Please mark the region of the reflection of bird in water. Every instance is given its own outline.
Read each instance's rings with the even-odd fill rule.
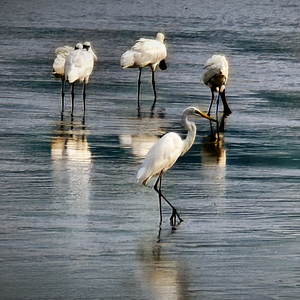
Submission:
[[[57,160],[61,160],[66,159],[70,161],[75,161],[81,163],[91,163],[91,152],[90,152],[86,136],[84,132],[79,131],[75,131],[65,132],[63,131],[61,135],[53,138],[52,143],[52,150],[51,148],[52,159]]]
[[[209,108],[207,113],[210,117],[212,105],[214,100],[214,92],[218,92],[216,109],[217,131],[219,130],[218,118],[219,104],[221,98],[223,105],[223,116],[225,117],[231,114],[232,112],[227,102],[225,94],[225,85],[227,81],[228,77],[228,62],[225,56],[219,55],[214,55],[209,59],[208,59],[204,67],[205,70],[203,76],[203,81],[211,90],[212,96]]]
[[[78,214],[84,214],[89,211],[90,193],[90,175],[92,163],[92,157],[87,140],[85,130],[78,129],[68,130],[64,127],[52,138],[51,152],[53,171],[53,176],[56,187],[55,191],[59,197],[65,196],[64,198],[69,199],[70,207]]]
[[[139,68],[138,85],[138,112],[140,109],[140,95],[141,77],[142,67],[150,66],[152,73],[152,84],[154,95],[154,99],[153,104],[151,109],[153,112],[155,105],[157,96],[156,93],[154,73],[158,65],[164,71],[167,67],[164,59],[165,59],[167,55],[166,47],[164,43],[165,36],[161,33],[157,33],[156,39],[147,39],[143,38],[139,39],[133,47],[129,50],[124,53],[121,58],[121,66],[123,69],[128,68]]]
[[[223,144],[224,141],[222,136],[220,134],[219,139],[218,139],[210,135],[204,139],[201,148],[202,165],[213,165],[226,166],[226,149],[224,149]]]
[[[76,49],[69,53],[66,59],[64,67],[65,76],[65,80],[72,84],[71,94],[72,98],[71,116],[71,122],[73,122],[74,112],[75,85],[75,81],[79,81],[83,82],[83,109],[84,113],[83,118],[83,124],[85,123],[86,109],[86,85],[92,72],[94,66],[94,62],[97,58],[91,47],[90,42],[85,42],[82,49]]]
[[[174,206],[170,203],[162,193],[161,189],[162,183],[162,176],[168,169],[172,167],[179,157],[185,154],[190,148],[194,142],[196,134],[196,124],[188,121],[188,117],[192,115],[203,117],[213,121],[213,119],[200,111],[196,108],[190,107],[183,111],[181,119],[181,125],[189,132],[184,140],[176,133],[172,132],[168,133],[155,143],[149,151],[142,165],[137,174],[137,180],[139,184],[147,185],[153,176],[157,178],[154,188],[159,196],[160,224],[162,223],[162,218],[161,197],[169,204],[172,209],[172,214],[170,220],[172,226],[176,225],[176,216],[181,223],[182,220]]]
[[[171,299],[186,300],[190,299],[188,288],[188,278],[185,266],[178,261],[174,260],[174,258],[170,259],[163,253],[162,244],[158,243],[148,244],[140,246],[137,251],[137,257],[141,267],[138,270],[138,281],[147,295],[152,299],[163,300]]]
[[[223,212],[224,204],[227,201],[223,201],[226,193],[226,150],[224,146],[224,140],[223,135],[224,134],[220,133],[219,137],[213,136],[210,135],[204,138],[201,147],[201,160],[203,179],[201,182],[204,192],[210,193],[210,194],[214,199],[214,207],[219,213]]]
[[[142,134],[138,135],[121,134],[123,135],[119,135],[119,139],[120,143],[123,148],[130,148],[132,152],[132,154],[138,158],[143,158],[148,154],[149,150],[153,145],[159,138],[157,135],[152,135]]]

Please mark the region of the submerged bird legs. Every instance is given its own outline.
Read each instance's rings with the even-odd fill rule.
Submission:
[[[181,221],[182,223],[183,219],[181,219],[176,209],[166,198],[162,193],[161,189],[162,183],[162,178],[163,172],[161,171],[158,177],[154,186],[155,191],[159,194],[159,202],[160,220],[160,227],[162,223],[162,211],[161,198],[162,198],[169,204],[172,209],[172,214],[170,218],[170,222],[171,226],[175,226],[176,224],[176,216],[179,220],[180,223]]]

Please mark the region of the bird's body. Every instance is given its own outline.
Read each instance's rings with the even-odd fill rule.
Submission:
[[[158,176],[161,172],[165,173],[168,169],[172,167],[177,160],[182,154],[182,147],[183,141],[177,133],[171,132],[165,135],[153,145],[145,159],[144,162],[137,175],[137,179],[139,184],[147,185],[147,183],[152,179],[150,178]],[[168,148],[164,147],[164,145],[168,145]]]
[[[84,111],[83,124],[85,120],[85,111],[86,89],[86,84],[88,83],[90,75],[92,72],[94,66],[94,62],[97,58],[90,46],[90,43],[86,42],[81,48],[73,50],[66,58],[64,69],[65,74],[64,76],[66,81],[72,84],[72,104],[71,119],[73,119],[74,105],[74,85],[76,81],[80,81],[84,83],[83,88],[83,107]]]
[[[162,176],[168,169],[172,167],[179,157],[185,154],[190,149],[194,142],[196,134],[196,124],[188,121],[188,116],[192,115],[201,116],[210,120],[214,120],[212,118],[193,107],[189,107],[182,112],[181,122],[185,129],[189,132],[183,141],[177,133],[171,132],[166,134],[152,146],[145,158],[143,163],[137,174],[137,182],[140,184],[147,185],[151,178],[158,176],[158,178],[155,184],[154,189],[159,193],[160,213],[160,222],[162,221],[161,206],[161,197],[163,197],[172,208],[173,212],[171,218],[171,224],[175,226],[176,216],[182,221],[175,209],[165,197],[161,194],[161,186]]]
[[[166,47],[164,43],[164,37],[162,33],[158,33],[156,39],[147,39],[143,38],[139,39],[133,47],[129,50],[124,53],[121,58],[121,65],[123,69],[128,68],[142,68],[146,66],[152,66],[153,70],[155,71],[158,65],[162,60],[166,58],[167,54]]]
[[[223,89],[225,89],[225,85],[227,81],[228,75],[228,62],[225,56],[219,55],[214,55],[209,59],[208,59],[204,67],[205,71],[203,75],[203,80],[206,85],[211,89],[214,91],[219,92],[220,87],[222,92]]]
[[[65,70],[65,80],[69,82],[70,83],[72,83],[78,80],[83,82],[88,83],[89,77],[93,69],[94,63],[94,59],[93,55],[84,49],[78,49],[71,52],[70,52],[66,59],[64,68]]]
[[[225,56],[221,55],[214,55],[209,59],[208,59],[204,67],[203,82],[211,89],[212,97],[208,112],[208,115],[210,115],[210,112],[214,98],[214,92],[219,93],[217,103],[217,109],[218,111],[219,97],[221,97],[223,103],[224,111],[224,116],[231,114],[231,110],[228,105],[225,95],[225,86],[227,82],[228,76],[228,62]]]
[[[138,89],[138,111],[140,108],[139,98],[140,96],[141,72],[143,67],[149,66],[152,71],[152,82],[154,94],[154,101],[152,107],[153,111],[156,101],[156,91],[155,86],[154,73],[158,65],[159,65],[162,70],[166,69],[167,67],[164,61],[167,55],[167,51],[164,42],[164,35],[161,33],[157,33],[156,39],[147,39],[143,38],[139,39],[133,47],[129,50],[124,53],[121,58],[121,66],[123,69],[130,68],[139,68]]]

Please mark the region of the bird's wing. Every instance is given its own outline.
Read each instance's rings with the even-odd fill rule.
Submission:
[[[74,50],[74,48],[69,46],[62,46],[64,47],[59,47],[55,49],[55,53],[56,55],[60,54],[66,57],[68,54]]]
[[[53,74],[58,74],[63,75],[64,73],[64,67],[66,59],[66,57],[75,49],[69,46],[62,46],[64,47],[60,47],[56,48],[55,52],[57,56],[56,57],[53,64]]]
[[[147,66],[147,65],[151,64],[156,66],[159,62],[165,58],[167,54],[166,48],[164,44],[156,40],[150,39],[140,39],[131,49],[135,52],[134,57],[135,64],[140,66],[141,67]]]
[[[162,171],[164,172],[171,168],[181,154],[182,152],[182,147],[183,143],[182,140],[178,134],[171,132],[162,137],[162,138],[155,143],[149,151],[145,159],[141,168],[138,173],[137,178],[138,182],[142,184],[142,183],[146,184],[152,178],[150,177],[158,175]]]

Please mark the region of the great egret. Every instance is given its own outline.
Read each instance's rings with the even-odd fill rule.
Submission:
[[[64,67],[66,59],[67,56],[74,50],[83,48],[83,44],[79,43],[74,47],[66,46],[56,48],[55,52],[56,56],[56,57],[53,64],[53,70],[52,74],[56,77],[61,79],[62,86],[61,89],[61,121],[63,121],[64,107],[65,86],[65,76]]]
[[[176,217],[178,217],[179,221],[182,221],[174,206],[170,203],[162,193],[161,189],[162,183],[162,176],[168,169],[172,167],[179,157],[183,155],[190,149],[194,142],[196,134],[196,124],[188,121],[188,117],[192,115],[203,117],[212,121],[216,121],[214,119],[194,107],[189,107],[183,111],[181,118],[181,124],[188,132],[186,137],[183,141],[177,133],[171,132],[166,134],[153,145],[146,156],[142,165],[137,174],[137,182],[143,185],[147,185],[151,178],[158,176],[154,188],[159,196],[160,224],[162,223],[162,218],[161,197],[172,207],[172,214],[170,220],[172,226],[176,225]]]
[[[167,51],[164,42],[165,36],[161,33],[157,33],[156,39],[148,39],[142,38],[138,40],[132,48],[124,53],[121,58],[121,66],[123,69],[128,68],[139,68],[138,85],[138,97],[137,101],[138,107],[138,112],[140,109],[140,95],[141,77],[142,67],[150,66],[152,73],[152,83],[154,95],[154,99],[151,110],[152,112],[154,108],[156,103],[157,94],[156,93],[154,73],[158,65],[163,70],[167,69],[167,66],[165,62],[165,59],[167,55]]]
[[[205,70],[203,76],[203,82],[211,89],[212,97],[209,108],[207,114],[210,115],[211,110],[214,99],[214,92],[218,92],[217,105],[216,110],[216,114],[218,114],[219,102],[221,97],[223,104],[223,114],[226,116],[230,115],[232,112],[227,102],[225,95],[225,85],[227,81],[228,77],[228,62],[225,56],[221,55],[214,55],[208,59],[204,67]],[[218,115],[217,118],[218,121]]]
[[[72,97],[71,120],[73,120],[74,112],[74,88],[75,82],[79,80],[83,82],[83,111],[84,109],[83,124],[85,120],[86,104],[86,84],[88,83],[89,77],[93,69],[94,61],[98,59],[91,48],[90,43],[83,43],[86,44],[84,49],[77,49],[69,53],[66,59],[64,67],[65,75],[65,80],[72,84],[72,88],[71,93]]]

